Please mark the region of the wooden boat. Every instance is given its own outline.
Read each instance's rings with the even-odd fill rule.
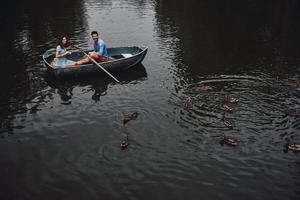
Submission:
[[[148,48],[146,47],[130,46],[132,47],[115,47],[107,48],[108,56],[112,58],[109,61],[100,63],[102,67],[111,72],[116,71],[122,71],[139,64],[142,62],[147,52]],[[55,56],[55,53],[52,48],[43,54],[43,60],[49,72],[53,75],[58,78],[69,76],[78,76],[90,74],[100,73],[104,73],[99,66],[93,63],[89,64],[80,65],[72,67],[57,67],[51,64]],[[76,61],[80,59],[84,56],[84,53],[78,50],[76,51],[72,51],[72,54],[65,57],[69,60]],[[89,51],[84,51],[87,52]]]

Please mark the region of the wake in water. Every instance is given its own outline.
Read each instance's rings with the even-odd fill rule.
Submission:
[[[269,141],[274,132],[279,132],[278,136],[282,137],[282,131],[287,130],[291,127],[293,129],[299,126],[294,120],[290,121],[287,117],[292,117],[296,118],[300,116],[297,108],[292,111],[287,112],[288,101],[292,105],[297,105],[297,99],[292,97],[298,95],[295,91],[291,89],[289,85],[281,84],[278,78],[274,81],[267,79],[263,79],[251,76],[221,76],[209,78],[205,77],[199,82],[190,84],[182,80],[177,82],[183,84],[177,87],[176,93],[171,92],[171,97],[170,102],[179,107],[177,114],[181,120],[176,122],[184,128],[189,129],[194,132],[198,132],[203,135],[210,135],[217,130],[223,130],[218,124],[218,119],[221,121],[224,127],[228,128],[227,131],[233,131],[239,133],[240,140],[244,140],[244,144],[254,140],[258,146],[262,143],[270,143]],[[290,150],[298,148],[296,143],[290,146]],[[299,89],[300,81],[295,81],[297,90]],[[294,136],[295,131],[290,134],[286,134],[283,136]],[[224,139],[228,137],[222,136],[225,145],[226,143]],[[178,99],[184,103],[176,103]],[[185,110],[180,110],[181,106]],[[291,137],[295,140],[297,137]],[[285,124],[290,122],[293,124]]]

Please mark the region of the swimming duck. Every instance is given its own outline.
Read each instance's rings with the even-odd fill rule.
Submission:
[[[120,145],[122,150],[123,149],[124,149],[128,147],[129,145],[129,140],[127,135],[126,138],[122,140]]]
[[[231,112],[232,110],[228,105],[224,104],[222,104],[220,108],[222,110],[220,111],[227,112]]]
[[[289,112],[288,114],[289,116],[298,117],[300,116],[300,112]]]
[[[197,89],[195,90],[203,92],[204,91],[212,90],[213,88],[212,87],[208,85],[201,84],[195,88]]]
[[[237,103],[238,101],[238,99],[234,97],[227,95],[226,95],[224,99],[225,102],[233,103]]]
[[[300,90],[300,80],[298,80],[296,81],[297,89],[298,90]]]
[[[232,122],[227,119],[224,118],[223,120],[223,124],[228,128],[232,129],[233,127],[233,126]]]
[[[187,108],[188,108],[192,106],[192,99],[189,97],[184,101],[183,106]]]
[[[223,137],[220,142],[221,146],[222,145],[226,144],[232,146],[237,146],[237,142],[234,140],[225,136],[224,134]]]
[[[295,152],[299,152],[300,150],[300,144],[289,144],[288,146],[288,150],[294,151]]]
[[[123,123],[124,125],[128,122],[132,120],[133,120],[137,119],[138,115],[138,113],[136,112],[134,112],[130,114],[125,116],[123,119]]]

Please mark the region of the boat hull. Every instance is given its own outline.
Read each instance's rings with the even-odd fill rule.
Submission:
[[[115,59],[105,62],[101,62],[100,65],[108,71],[111,72],[122,71],[137,65],[141,63],[146,55],[148,48],[146,47],[140,47],[134,46],[132,47],[116,47],[108,48],[108,52],[109,56],[115,58]],[[48,69],[49,73],[58,78],[74,76],[75,77],[100,73],[104,73],[102,69],[94,63],[82,65],[71,67],[56,67],[50,64],[55,56],[53,52],[49,54],[48,51],[43,55],[44,62]],[[68,59],[76,61],[84,56],[83,52],[78,51],[72,52],[71,56],[68,57]]]

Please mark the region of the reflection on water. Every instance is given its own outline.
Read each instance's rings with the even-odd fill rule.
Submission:
[[[47,3],[35,0],[17,3],[7,2],[0,9],[0,21],[5,30],[1,32],[0,46],[2,50],[0,64],[5,70],[0,75],[0,196],[5,199],[197,199],[294,199],[299,198],[299,154],[285,149],[287,143],[300,143],[299,132],[299,92],[296,83],[299,78],[299,1],[242,1],[234,0],[229,3],[221,0],[205,1],[187,0],[179,3],[171,0],[74,0],[55,0]],[[91,30],[97,30],[108,46],[144,45],[150,47],[142,65],[118,74],[112,74],[122,82],[117,84],[107,75],[59,80],[47,75],[41,57],[45,51],[57,45],[56,36],[63,32],[71,36],[71,42],[85,48]],[[237,146],[219,145],[223,134],[237,142]],[[120,149],[120,141],[128,135],[130,143],[125,152]],[[137,111],[138,117],[124,125],[124,116]],[[238,103],[229,103],[225,96],[238,98]],[[231,108],[231,112],[224,110],[224,104]],[[233,125],[230,129],[225,121]]]
[[[51,45],[55,46],[57,42],[56,37],[62,33],[75,34],[77,29],[84,30],[86,27],[85,17],[83,13],[84,9],[82,1],[78,0],[72,1],[68,0],[60,1],[53,1],[46,6],[44,2],[33,0],[28,1],[16,3],[6,2],[0,9],[0,21],[5,30],[0,33],[1,40],[0,47],[3,51],[0,57],[0,65],[6,69],[0,76],[1,83],[0,88],[2,94],[0,99],[1,109],[1,127],[5,132],[15,126],[11,120],[15,118],[14,114],[26,112],[28,108],[25,104],[31,104],[32,101],[37,104],[43,102],[43,98],[48,95],[40,91],[46,90],[47,84],[42,79],[44,72],[41,59],[41,53]],[[66,22],[66,15],[72,19],[72,23]],[[37,101],[34,100],[38,97]]]
[[[165,48],[173,49],[172,59],[173,59],[180,77],[186,73],[189,78],[198,75],[215,73],[216,71],[227,74],[235,74],[244,73],[250,70],[256,70],[258,65],[263,65],[269,70],[280,70],[281,66],[286,64],[286,62],[293,63],[298,60],[299,50],[299,42],[297,32],[299,32],[299,14],[298,9],[300,5],[297,1],[287,1],[289,2],[278,1],[272,2],[272,6],[264,2],[253,1],[247,3],[239,1],[235,1],[230,3],[219,1],[198,1],[194,0],[186,1],[179,7],[176,2],[168,0],[165,0],[156,2],[155,11],[156,9],[157,30]],[[193,9],[197,7],[197,12]],[[273,13],[281,13],[276,15]]]
[[[65,80],[61,79],[57,79],[49,74],[46,74],[46,80],[50,87],[57,90],[57,92],[60,96],[64,104],[68,104],[71,99],[73,95],[72,93],[72,89],[77,86],[80,87],[89,86],[89,88],[86,92],[90,90],[94,92],[91,97],[95,101],[100,101],[100,96],[104,96],[108,93],[106,92],[109,84],[114,83],[111,78],[104,75],[102,76],[90,76],[78,78],[69,78]],[[133,81],[144,80],[147,76],[146,70],[143,65],[139,65],[118,74],[113,75],[123,84],[127,84]]]

